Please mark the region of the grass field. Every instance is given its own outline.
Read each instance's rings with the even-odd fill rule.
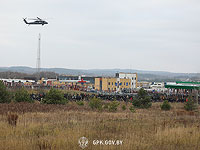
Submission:
[[[87,103],[83,106],[79,106],[75,103],[71,102],[66,105],[45,105],[34,103],[35,104],[22,103],[0,104],[0,150],[78,150],[82,149],[78,143],[79,138],[85,136],[89,141],[86,150],[142,150],[196,150],[200,149],[200,117],[199,110],[195,112],[186,112],[183,108],[183,104],[177,103],[172,104],[172,109],[169,111],[160,111],[160,103],[154,103],[150,109],[136,109],[136,113],[132,113],[128,108],[130,105],[129,103],[126,110],[121,110],[122,103],[118,108],[117,112],[112,113],[104,110],[100,111],[94,111],[89,108]],[[118,146],[116,145],[93,145],[93,140],[123,140],[123,144]],[[17,114],[18,118],[16,127],[8,124],[8,114]]]

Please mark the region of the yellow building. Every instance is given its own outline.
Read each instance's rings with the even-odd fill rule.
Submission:
[[[101,91],[119,91],[125,89],[130,89],[131,87],[131,79],[115,78],[95,78],[95,89]]]

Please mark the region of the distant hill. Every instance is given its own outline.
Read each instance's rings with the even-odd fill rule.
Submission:
[[[147,71],[143,70],[127,69],[90,69],[86,70],[76,69],[56,68],[41,68],[41,72],[53,72],[57,74],[74,75],[79,75],[98,76],[109,76],[111,77],[115,76],[115,73],[120,72],[138,73],[138,78],[139,80],[152,81],[175,81],[179,80],[190,81],[200,81],[200,74],[198,73],[177,73],[161,71]],[[36,71],[36,69],[34,68],[22,66],[15,66],[11,67],[0,67],[0,72],[17,72],[29,74],[34,74]]]

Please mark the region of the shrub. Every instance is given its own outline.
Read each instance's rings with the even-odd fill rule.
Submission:
[[[130,106],[129,110],[134,113],[135,113],[135,109],[134,106]]]
[[[108,109],[110,104],[111,103],[104,103],[103,106],[104,109]]]
[[[18,115],[16,114],[8,114],[7,117],[8,123],[13,126],[16,126],[17,125]]]
[[[30,95],[26,89],[24,88],[20,88],[22,89],[17,90],[15,94],[15,101],[18,102],[33,102],[33,101],[30,96]]]
[[[122,110],[126,110],[126,106],[124,104],[122,107]]]
[[[165,100],[161,106],[160,106],[162,110],[163,110],[167,111],[171,109],[171,106],[167,100]]]
[[[1,80],[0,82],[0,103],[9,103],[11,101],[10,94],[7,90],[5,86]]]
[[[118,107],[120,103],[116,101],[112,101],[109,105],[109,108],[108,108],[110,112],[114,112],[117,111],[117,107]]]
[[[80,106],[84,106],[84,102],[82,101],[77,101],[76,104]]]
[[[132,103],[134,107],[141,108],[147,108],[151,107],[152,104],[151,101],[150,97],[149,97],[147,92],[142,88],[141,88],[138,93],[137,97],[134,99]]]
[[[197,105],[191,95],[190,97],[189,95],[188,99],[189,100],[185,102],[184,109],[188,111],[192,111],[196,109],[197,109]]]
[[[64,97],[64,93],[60,90],[51,88],[48,92],[45,97],[42,101],[42,103],[49,104],[65,104],[69,101]]]
[[[103,104],[101,99],[95,98],[94,98],[90,100],[89,105],[92,109],[97,109],[101,110],[102,108],[102,104]]]

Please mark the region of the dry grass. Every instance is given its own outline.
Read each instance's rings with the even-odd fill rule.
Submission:
[[[123,150],[196,150],[200,149],[200,117],[198,112],[189,113],[182,110],[184,104],[172,104],[173,109],[170,111],[161,111],[159,107],[161,103],[155,103],[149,110],[136,110],[136,113],[131,113],[129,109],[123,111],[119,105],[119,110],[115,113],[104,111],[99,112],[90,110],[87,105],[82,106],[78,106],[74,103],[67,104],[68,106],[47,105],[33,104],[26,104],[22,103],[20,104],[0,104],[1,113],[3,111],[5,112],[0,115],[0,149],[3,150],[79,150],[81,149],[78,144],[78,139],[83,136],[87,137],[89,140],[89,145],[84,149],[91,150],[114,150],[118,149]],[[123,146],[94,146],[91,141],[96,139],[102,140],[111,139],[116,139],[123,140]],[[19,116],[16,127],[9,125],[7,119],[7,112],[12,110],[14,112],[13,106],[16,109]],[[30,111],[24,108],[26,107],[30,108]]]

